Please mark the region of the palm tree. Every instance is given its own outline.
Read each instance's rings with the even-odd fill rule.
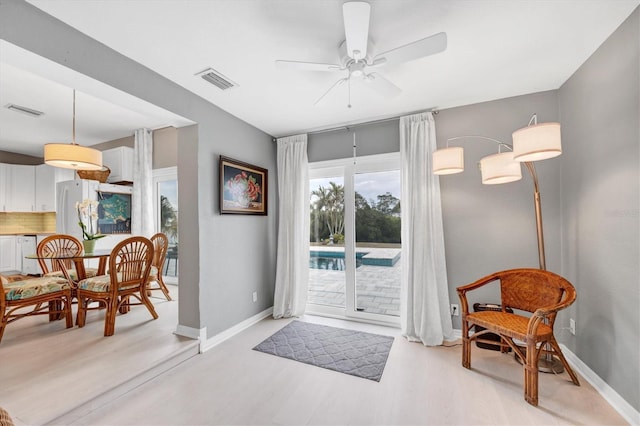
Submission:
[[[161,194],[161,232],[165,233],[172,241],[176,241],[178,236],[178,213],[168,198]]]
[[[329,181],[329,187],[319,187],[311,192],[312,197],[311,210],[320,221],[325,223],[329,232],[331,240],[335,234],[342,234],[344,230],[344,186]]]

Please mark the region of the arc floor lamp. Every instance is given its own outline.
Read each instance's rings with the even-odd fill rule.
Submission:
[[[464,155],[463,148],[457,146],[449,147],[449,142],[464,139],[479,139],[495,142],[498,146],[498,153],[484,157],[480,161],[482,184],[500,184],[516,181],[522,178],[521,166],[522,162],[529,172],[533,181],[534,199],[539,262],[540,269],[545,270],[546,265],[540,191],[534,162],[559,156],[562,152],[561,145],[561,131],[559,123],[553,122],[537,124],[537,114],[534,114],[526,127],[519,129],[512,133],[513,145],[492,138],[475,135],[453,137],[447,140],[447,147],[433,152],[433,173],[437,175],[444,175],[464,172]],[[559,373],[563,371],[562,363],[550,356],[540,359],[539,371]],[[502,152],[503,147],[510,151]]]

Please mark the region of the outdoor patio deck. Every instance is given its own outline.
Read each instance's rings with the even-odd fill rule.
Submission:
[[[400,316],[400,277],[401,265],[399,261],[401,249],[397,248],[380,248],[358,247],[356,253],[368,253],[362,256],[363,264],[356,268],[356,292],[357,298],[356,307],[364,312],[396,316]],[[340,307],[345,307],[345,271],[310,268],[309,277],[308,302],[316,304]],[[336,253],[344,252],[344,247],[338,246],[312,246],[310,251]]]

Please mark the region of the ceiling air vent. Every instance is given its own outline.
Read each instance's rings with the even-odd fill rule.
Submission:
[[[222,90],[226,90],[238,86],[237,84],[221,74],[217,71],[211,68],[207,68],[207,69],[194,75],[202,77],[206,81],[212,84]]]
[[[39,117],[43,115],[44,115],[44,113],[36,110],[21,106],[14,104],[9,104],[5,105],[5,107],[10,110],[22,113],[28,115],[32,117]]]

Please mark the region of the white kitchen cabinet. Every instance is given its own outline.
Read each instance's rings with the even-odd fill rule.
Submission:
[[[111,171],[107,181],[109,183],[133,182],[133,170],[134,150],[130,147],[121,146],[113,149],[106,150],[102,152],[103,158],[103,165],[108,167]]]
[[[16,271],[16,236],[0,236],[0,272],[9,271]]]
[[[40,212],[55,212],[56,208],[56,183],[62,181],[73,180],[75,176],[75,171],[71,169],[60,168],[42,164],[35,167],[35,211]]]
[[[3,179],[4,184],[5,202],[5,211],[14,212],[35,212],[35,167],[30,165],[23,165],[5,164],[5,179]]]

